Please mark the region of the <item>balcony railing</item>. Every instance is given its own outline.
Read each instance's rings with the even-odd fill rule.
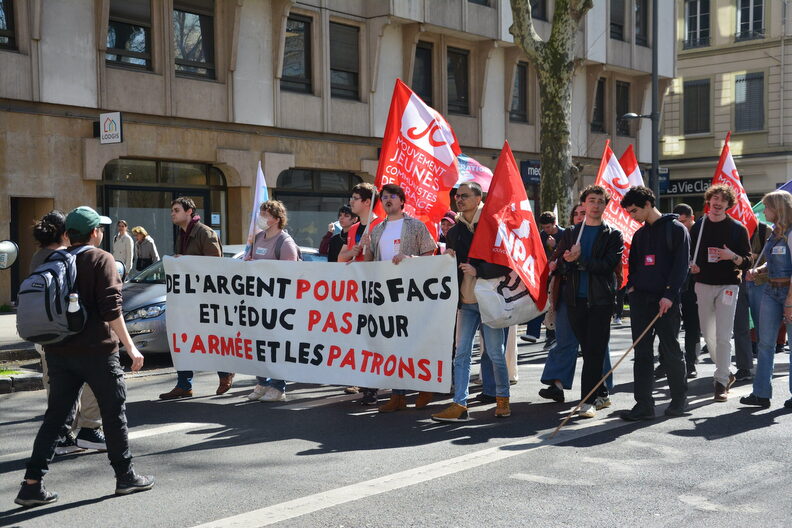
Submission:
[[[706,47],[710,45],[710,36],[705,37],[693,38],[686,39],[683,44],[683,49],[693,49],[697,48]]]
[[[735,42],[747,41],[752,40],[761,39],[765,38],[765,33],[764,28],[760,30],[755,30],[739,31],[735,33]]]

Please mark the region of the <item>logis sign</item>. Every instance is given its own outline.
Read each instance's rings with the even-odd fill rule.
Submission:
[[[123,138],[122,133],[122,121],[120,112],[112,112],[110,113],[104,113],[100,114],[99,124],[100,132],[100,144],[121,143]]]

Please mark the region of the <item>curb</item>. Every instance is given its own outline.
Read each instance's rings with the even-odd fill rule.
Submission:
[[[29,371],[21,371],[20,374],[16,374],[11,376],[0,376],[0,394],[7,394],[16,392],[44,390],[42,373]],[[135,379],[173,374],[176,372],[175,368],[169,367],[167,368],[141,372],[137,373],[125,372],[124,379]]]
[[[0,361],[19,361],[39,359],[40,355],[35,348],[26,348],[22,349],[18,348],[12,349],[0,350]]]

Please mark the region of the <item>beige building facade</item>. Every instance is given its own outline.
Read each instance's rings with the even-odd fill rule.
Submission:
[[[13,269],[0,271],[0,305],[12,303],[35,248],[29,230],[35,220],[54,207],[65,211],[85,203],[116,219],[148,229],[162,254],[172,254],[174,233],[168,212],[171,199],[182,194],[194,197],[203,221],[217,230],[225,244],[243,243],[247,232],[257,165],[261,161],[271,197],[284,200],[290,212],[291,232],[301,245],[316,246],[356,182],[373,182],[392,89],[398,77],[449,119],[465,153],[493,169],[503,141],[508,139],[523,170],[529,196],[539,196],[539,88],[531,64],[514,45],[508,30],[513,20],[507,0],[71,0],[0,0],[0,239],[16,240],[22,251]],[[617,117],[627,112],[649,113],[651,59],[650,2],[644,0],[596,1],[581,30],[579,52],[582,63],[574,82],[572,143],[575,159],[584,168],[581,184],[593,181],[605,141],[610,139],[617,154],[633,143],[642,163],[650,163],[650,123],[622,122]],[[675,12],[663,10],[657,42],[661,55],[660,74],[667,81],[675,76]],[[554,4],[551,0],[534,2],[538,33],[548,37]],[[120,130],[121,143],[100,143],[99,134]],[[120,112],[120,121],[99,117],[106,112]]]
[[[788,28],[788,2],[781,0],[677,0],[677,75],[666,93],[661,144],[662,165],[669,170],[668,191],[663,202],[668,207],[671,203],[686,202],[699,211],[703,208],[702,192],[712,179],[726,135],[731,130],[730,149],[751,202],[756,203],[764,193],[771,191],[792,178],[792,58]]]

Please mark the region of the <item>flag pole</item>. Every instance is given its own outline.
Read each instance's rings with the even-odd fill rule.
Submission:
[[[613,366],[599,381],[584,398],[582,398],[578,404],[552,433],[549,438],[552,439],[556,434],[571,418],[588,399],[604,382],[614,371],[652,327],[662,314],[658,311],[657,315],[652,320],[643,331],[640,335],[631,345],[628,349]]]

